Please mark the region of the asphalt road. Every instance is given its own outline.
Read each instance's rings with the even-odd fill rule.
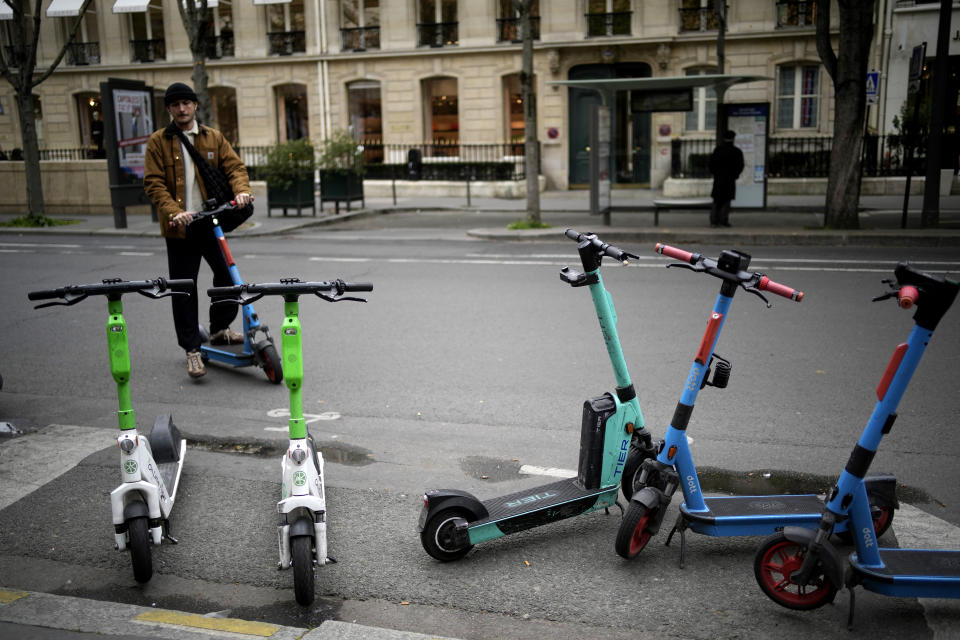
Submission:
[[[318,574],[320,602],[307,612],[292,604],[291,574],[276,571],[273,507],[279,492],[278,450],[284,445],[286,388],[270,385],[259,371],[214,368],[200,381],[189,380],[173,332],[168,302],[125,297],[133,363],[133,397],[140,424],[149,428],[155,414],[169,412],[192,441],[172,525],[182,544],[154,550],[158,576],[145,588],[132,587],[127,557],[112,550],[107,494],[117,481],[114,441],[116,398],[104,351],[105,304],[100,300],[34,311],[26,291],[115,277],[145,279],[165,273],[165,257],[159,240],[132,238],[3,237],[0,248],[6,330],[0,338],[0,418],[36,437],[49,435],[36,460],[64,445],[76,454],[34,470],[36,490],[1,503],[0,572],[8,586],[203,612],[229,610],[232,615],[308,627],[328,617],[460,637],[759,637],[769,632],[844,637],[845,602],[807,614],[787,612],[763,598],[751,575],[756,539],[690,537],[686,570],[676,568],[677,550],[657,540],[633,563],[612,553],[619,515],[592,514],[482,545],[461,562],[441,566],[422,553],[414,528],[424,488],[461,488],[485,498],[549,481],[520,473],[520,467],[575,469],[582,402],[611,388],[612,376],[587,290],[569,288],[556,275],[561,265],[578,263],[573,242],[518,244],[469,241],[452,231],[361,228],[230,242],[246,281],[336,279],[374,282],[367,304],[303,300],[301,317],[306,351],[305,410],[328,462],[331,554],[341,561]],[[908,258],[926,270],[960,274],[960,259],[953,250],[757,247],[752,267],[807,293],[801,305],[776,298],[770,310],[751,295],[738,294],[716,351],[734,362],[730,387],[703,391],[688,430],[707,491],[824,490],[838,474],[874,404],[874,389],[891,354],[912,326],[910,315],[889,302],[870,304],[897,260]],[[602,274],[617,308],[621,338],[649,429],[660,435],[673,411],[719,286],[713,278],[673,269],[646,247],[624,247],[642,255],[628,268],[608,263]],[[960,524],[958,456],[960,443],[953,429],[960,402],[952,367],[960,361],[960,337],[953,309],[940,327],[872,467],[897,474],[903,501],[950,524]],[[861,594],[855,636],[929,637],[937,623],[921,602]],[[255,304],[263,322],[279,328],[281,303],[269,298]],[[960,613],[948,608],[945,625],[958,628]],[[0,459],[11,454],[14,437],[0,445]],[[896,522],[887,544],[903,537]],[[687,247],[714,255],[719,247]]]

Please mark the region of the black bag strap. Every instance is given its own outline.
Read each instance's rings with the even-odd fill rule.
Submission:
[[[173,127],[174,132],[187,152],[191,157],[198,173],[203,181],[207,194],[207,198],[216,200],[217,204],[222,204],[233,199],[232,189],[227,178],[219,168],[214,168],[203,158],[199,152],[190,142],[182,130],[177,127]]]

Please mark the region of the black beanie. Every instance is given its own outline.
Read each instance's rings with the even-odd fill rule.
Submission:
[[[183,83],[178,82],[170,85],[165,92],[165,107],[177,101],[186,99],[194,102],[198,102],[198,97],[191,87]]]

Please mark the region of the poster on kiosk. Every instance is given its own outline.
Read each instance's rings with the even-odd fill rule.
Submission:
[[[769,103],[752,103],[750,104],[725,104],[727,128],[737,134],[734,143],[744,154],[744,169],[736,183],[736,197],[731,204],[733,209],[766,208],[767,186],[766,171],[768,130],[769,124]]]

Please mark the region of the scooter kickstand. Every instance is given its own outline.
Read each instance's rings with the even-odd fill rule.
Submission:
[[[169,522],[167,519],[164,523],[163,532],[163,536],[167,539],[173,544],[179,544],[178,539],[172,536],[169,531]]]
[[[614,504],[616,506],[620,509],[622,518],[625,514],[625,510],[624,507],[620,502],[619,500],[616,500]],[[605,514],[609,516],[609,507],[605,507]]]
[[[848,617],[847,622],[847,627],[848,631],[852,631],[854,623],[855,603],[855,594],[853,586],[848,586],[848,590],[850,594],[849,603]]]
[[[678,517],[666,540],[665,546],[669,546],[675,532],[679,532],[681,541],[680,548],[679,568],[683,569],[685,565],[685,557],[686,545],[685,532],[688,527],[688,523],[681,513]]]

